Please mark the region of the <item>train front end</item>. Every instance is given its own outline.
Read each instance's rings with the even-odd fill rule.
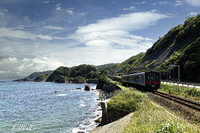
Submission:
[[[151,90],[158,90],[156,89],[160,88],[160,72],[145,72],[145,87],[150,89]]]

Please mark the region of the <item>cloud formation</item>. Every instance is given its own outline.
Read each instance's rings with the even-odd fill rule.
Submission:
[[[122,30],[133,31],[141,29],[154,24],[158,21],[158,20],[169,17],[167,15],[161,14],[154,12],[137,12],[135,13],[125,14],[118,16],[120,17],[116,17],[100,20],[96,22],[98,23],[87,25],[88,26],[79,27],[77,31],[75,32],[78,34],[82,34],[90,32],[103,31],[101,32],[112,30]]]
[[[121,16],[106,19],[100,20],[95,23],[84,26],[78,28],[75,33],[71,38],[79,40],[82,43],[87,45],[88,46],[113,46],[116,48],[127,48],[133,47],[131,48],[137,47],[141,48],[144,47],[149,48],[153,41],[149,38],[141,37],[142,36],[133,35],[130,33],[144,28],[145,28],[152,25],[155,25],[157,21],[169,17],[166,15],[157,13],[153,11],[148,11],[150,12],[140,12],[127,14],[119,15]]]
[[[136,7],[134,6],[132,6],[128,8],[123,8],[123,10],[127,11],[131,11],[136,9]]]
[[[37,39],[48,40],[59,39],[57,40],[61,39],[65,39],[66,38],[54,37],[48,35],[38,34],[34,34],[28,31],[20,30],[16,30],[12,28],[7,28],[3,27],[1,28],[0,29],[0,37],[6,38],[17,39],[28,39],[33,40]],[[58,29],[58,27],[47,26],[47,28],[51,28]]]
[[[56,26],[50,25],[43,27],[47,29],[58,30],[63,30],[64,28]]]
[[[191,12],[187,15],[190,16],[196,16],[198,14],[195,12]]]
[[[45,57],[41,58],[21,58],[11,57],[7,57],[9,58],[4,58],[0,59],[0,69],[1,67],[0,73],[0,77],[3,79],[12,79],[17,77],[20,78],[26,77],[29,74],[33,72],[35,72],[43,70],[47,70],[54,69],[54,68],[62,65],[64,65],[56,60],[49,59]],[[48,64],[51,64],[49,63],[53,61],[54,61],[54,66],[49,67]],[[7,67],[4,67],[5,66]]]
[[[193,6],[200,6],[200,0],[186,0],[186,2]]]
[[[184,2],[185,1],[180,0],[176,0],[175,5],[176,6],[182,6]]]
[[[144,51],[153,45],[153,40],[147,37],[138,36],[133,34],[134,31],[140,30],[145,28],[156,24],[159,20],[169,17],[166,15],[151,11],[148,12],[140,12],[120,15],[120,16],[100,20],[95,23],[90,24],[85,26],[78,27],[74,34],[68,37],[68,39],[64,38],[53,37],[49,35],[35,34],[30,31],[23,30],[17,30],[13,28],[6,28],[4,27],[0,28],[0,39],[1,47],[0,51],[1,55],[0,60],[0,67],[2,68],[0,71],[0,78],[14,78],[18,77],[22,78],[34,72],[46,70],[51,70],[63,65],[68,67],[81,64],[89,64],[98,65],[112,62],[113,63],[118,63],[123,61],[129,57]],[[63,27],[59,27],[51,25],[48,25],[43,28],[48,30],[48,29],[60,31],[64,31]],[[55,44],[55,40],[60,40],[62,43],[56,42]],[[65,42],[63,43],[62,39],[65,39]],[[13,38],[16,41],[12,41]]]
[[[74,13],[74,8],[69,8],[64,11],[70,15],[73,15]]]

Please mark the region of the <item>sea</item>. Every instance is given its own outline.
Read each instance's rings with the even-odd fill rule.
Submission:
[[[0,80],[0,133],[71,133],[84,132],[86,133],[95,128],[99,124],[94,122],[100,112],[98,106],[98,92],[95,90],[88,91],[84,91],[85,85],[89,85],[93,89],[97,88],[95,84],[68,84],[62,83],[40,82],[14,82],[10,80]],[[76,89],[80,87],[82,89]]]

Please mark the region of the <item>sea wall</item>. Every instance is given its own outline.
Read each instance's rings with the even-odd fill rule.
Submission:
[[[96,88],[99,92],[99,99],[101,100],[100,104],[102,109],[102,117],[101,121],[100,126],[102,126],[108,123],[113,122],[113,121],[118,119],[122,117],[117,114],[118,115],[113,115],[113,111],[109,112],[107,108],[107,103],[112,96],[114,92],[118,90],[123,90],[120,87],[115,84],[107,82],[103,82],[99,80],[98,79],[98,83]]]

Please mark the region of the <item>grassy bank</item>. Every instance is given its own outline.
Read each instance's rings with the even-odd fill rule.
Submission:
[[[124,90],[123,90],[115,92],[114,95],[108,103],[108,111],[111,110],[117,111],[122,113],[127,114],[135,111],[138,110],[144,106],[148,103],[148,99],[147,95],[138,91],[134,90],[135,91],[131,90],[126,90],[128,89]]]
[[[160,133],[182,133],[187,132],[192,133],[196,133],[200,132],[200,125],[198,125],[192,124],[183,119],[180,118],[169,113],[167,111],[160,107],[157,107],[151,104],[148,104],[151,106],[146,106],[145,108],[141,108],[141,109],[135,112],[131,119],[131,121],[128,126],[124,131],[124,133],[147,133],[151,132]]]
[[[157,90],[163,92],[176,95],[187,98],[194,100],[200,101],[200,92],[199,90],[194,88],[190,88],[179,86],[165,84],[161,84],[161,85],[160,89]]]
[[[137,132],[146,133],[152,132],[163,133],[174,133],[181,132],[179,133],[186,132],[200,132],[200,125],[198,125],[192,124],[183,119],[173,115],[164,109],[160,107],[158,107],[151,103],[146,94],[132,89],[125,89],[127,90],[122,90],[114,93],[114,95],[108,103],[108,112],[111,111],[116,111],[111,113],[116,113],[128,114],[132,112],[134,112],[134,114],[131,119],[131,121],[128,126],[123,132],[125,133],[129,132],[130,133],[139,133]]]

